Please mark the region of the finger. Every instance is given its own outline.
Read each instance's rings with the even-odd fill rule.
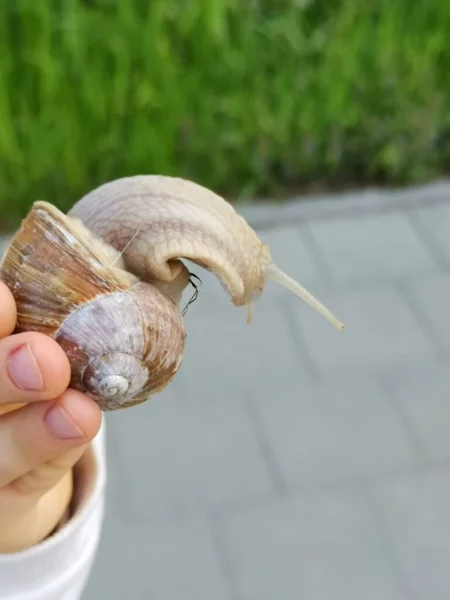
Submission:
[[[17,315],[16,304],[13,296],[6,284],[0,281],[0,338],[3,338],[11,334],[14,330],[16,325]]]
[[[70,380],[70,364],[67,357],[61,347],[51,337],[35,332],[29,332],[9,336],[0,341],[0,406],[24,402],[30,402],[38,400],[48,400],[60,396],[68,387]]]
[[[91,441],[98,432],[101,422],[101,412],[97,404],[88,397],[74,390],[69,389],[56,401],[31,403],[0,418],[0,487],[5,486],[29,472],[40,467],[49,462],[54,462],[54,475],[48,477],[46,485],[51,487],[51,483],[63,475],[77,459],[77,453],[73,451]]]
[[[13,410],[16,410],[22,406],[23,406],[27,403],[18,403],[14,404],[0,405],[0,416],[9,412]]]
[[[57,458],[44,463],[12,481],[7,489],[14,493],[20,492],[22,498],[26,495],[28,502],[32,504],[40,497],[56,487],[59,487],[55,499],[59,497],[61,501],[60,505],[68,506],[59,495],[70,496],[73,490],[70,472],[73,467],[80,459],[87,448],[88,444],[84,444],[58,456]],[[57,486],[65,479],[65,486]]]

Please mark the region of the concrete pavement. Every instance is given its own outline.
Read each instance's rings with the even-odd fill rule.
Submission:
[[[187,313],[188,345],[184,366],[175,384],[148,404],[107,417],[110,461],[109,503],[102,544],[84,600],[113,599],[204,600],[444,600],[450,597],[450,370],[449,366],[450,332],[450,191],[435,202],[425,190],[412,202],[375,202],[365,210],[344,210],[348,201],[338,198],[329,216],[308,204],[291,203],[287,218],[279,218],[284,209],[261,207],[242,209],[250,221],[260,219],[259,233],[270,245],[276,262],[307,286],[346,323],[342,334],[292,295],[272,283],[256,306],[253,326],[246,326],[244,311],[231,307],[213,278],[203,274],[201,296]]]

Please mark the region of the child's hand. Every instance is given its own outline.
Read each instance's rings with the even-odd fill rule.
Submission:
[[[40,542],[52,532],[68,509],[72,494],[72,467],[79,460],[89,443],[98,432],[101,422],[101,413],[97,405],[85,395],[67,388],[70,380],[70,367],[67,357],[57,343],[47,336],[36,333],[11,334],[15,328],[16,310],[14,299],[6,286],[0,282],[0,553],[19,551]]]

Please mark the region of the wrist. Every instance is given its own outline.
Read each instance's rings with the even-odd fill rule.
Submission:
[[[31,598],[30,594],[44,598],[82,597],[99,542],[104,511],[106,476],[106,464],[104,430],[104,425],[96,437],[73,468],[73,493],[69,504],[70,512],[69,521],[55,533],[50,532],[48,538],[21,552],[0,554],[0,597],[11,598]],[[0,522],[0,536],[4,533]],[[0,520],[3,513],[0,505]]]

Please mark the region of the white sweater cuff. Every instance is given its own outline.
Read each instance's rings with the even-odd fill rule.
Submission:
[[[75,512],[69,521],[56,533],[39,544],[21,552],[0,555],[0,600],[79,600],[88,579],[99,541],[104,510],[104,499],[106,479],[105,437],[104,424],[91,445],[74,469],[74,486]]]

